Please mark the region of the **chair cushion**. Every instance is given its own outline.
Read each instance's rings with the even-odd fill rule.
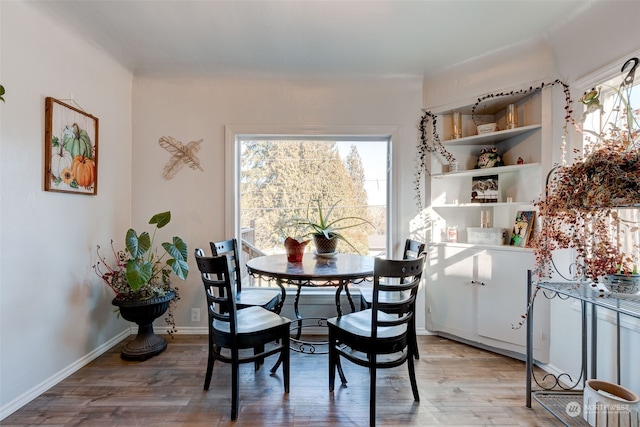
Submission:
[[[236,297],[236,303],[239,308],[254,306],[259,306],[267,308],[272,308],[269,306],[274,305],[279,301],[281,294],[280,289],[272,289],[266,288],[262,289],[256,288],[244,288]]]
[[[237,330],[238,334],[249,334],[266,330],[292,323],[289,319],[258,306],[251,306],[237,311]],[[213,325],[214,329],[224,333],[230,333],[229,323],[217,320],[214,320]]]
[[[329,324],[355,335],[362,337],[371,338],[372,309],[364,310],[333,318],[326,320]],[[399,336],[405,333],[407,329],[407,324],[390,327],[378,327],[378,338],[391,338]],[[378,311],[378,320],[397,320],[397,315],[393,314],[389,314]]]

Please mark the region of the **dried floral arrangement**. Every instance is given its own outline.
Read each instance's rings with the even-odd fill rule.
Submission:
[[[566,122],[574,125],[586,136],[589,143],[582,157],[578,157],[572,164],[557,166],[549,175],[546,195],[536,202],[543,225],[530,244],[536,255],[536,274],[540,277],[547,277],[554,268],[552,256],[554,250],[562,248],[575,250],[575,278],[595,280],[609,274],[637,274],[640,249],[637,239],[630,248],[620,246],[621,237],[634,233],[638,236],[639,226],[637,219],[624,218],[618,213],[619,208],[640,209],[640,110],[632,107],[629,102],[632,88],[633,78],[624,81],[619,89],[613,88],[615,95],[612,111],[605,113],[599,99],[600,91],[594,88],[581,98],[586,113],[599,110],[603,120],[599,131],[584,130],[583,125],[567,116]]]

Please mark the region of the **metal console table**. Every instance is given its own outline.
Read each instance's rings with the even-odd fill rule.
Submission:
[[[602,308],[616,312],[616,345],[617,383],[620,384],[621,377],[620,366],[620,314],[640,319],[640,296],[606,292],[589,283],[575,282],[539,282],[533,283],[531,270],[529,271],[527,284],[528,306],[526,323],[527,341],[526,370],[526,407],[531,407],[532,397],[566,426],[590,426],[583,418],[582,413],[573,411],[582,407],[582,390],[575,390],[581,381],[583,386],[588,376],[595,379],[597,375],[597,336],[598,308]],[[563,378],[572,381],[568,374],[563,374],[556,376],[552,374],[546,374],[542,380],[552,377],[552,385],[546,387],[540,384],[533,374],[533,306],[536,295],[539,291],[543,293],[545,298],[557,298],[580,300],[582,313],[581,376],[572,384],[566,385],[562,384]],[[532,380],[541,389],[533,390]],[[591,324],[588,325],[588,312],[591,312]],[[589,344],[588,329],[590,325],[591,339]],[[588,362],[590,362],[590,373],[588,374]],[[574,402],[580,404],[571,406]]]

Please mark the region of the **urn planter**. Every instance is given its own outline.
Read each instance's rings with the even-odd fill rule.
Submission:
[[[161,316],[167,311],[170,302],[175,296],[175,292],[171,291],[164,296],[141,300],[125,300],[114,298],[112,304],[119,307],[120,313],[124,319],[135,323],[139,326],[136,338],[125,345],[121,353],[121,357],[126,360],[137,360],[142,361],[158,354],[165,350],[167,346],[166,340],[162,337],[155,335],[153,327],[153,321]]]

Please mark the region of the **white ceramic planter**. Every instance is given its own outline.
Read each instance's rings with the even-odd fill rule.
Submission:
[[[605,381],[595,379],[591,379],[586,381],[583,397],[583,417],[592,427],[640,427],[640,397],[631,391],[619,385]]]

